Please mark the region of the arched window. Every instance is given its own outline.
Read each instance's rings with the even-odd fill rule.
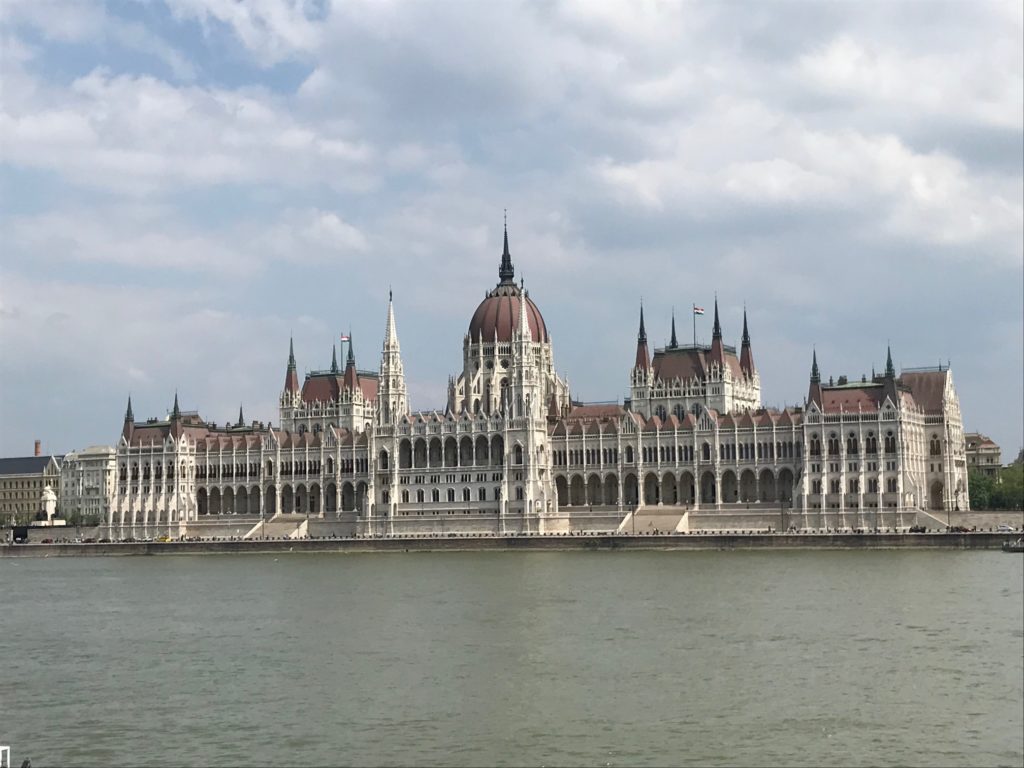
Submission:
[[[450,504],[455,501],[455,488],[447,488],[447,500]]]
[[[482,487],[478,489],[478,501],[486,501],[486,489]]]
[[[626,446],[625,455],[625,461],[630,464],[634,462],[634,451],[632,446]]]
[[[465,487],[462,494],[463,498],[463,501],[467,502],[471,501],[471,492],[469,487]]]
[[[812,434],[810,439],[810,443],[809,450],[811,456],[821,456],[821,444],[820,439],[817,434]]]
[[[656,409],[656,414],[662,421],[666,421],[667,413],[665,407],[659,404]]]
[[[417,492],[417,500],[420,504],[424,502],[424,490],[422,489],[418,489]]]
[[[885,446],[885,452],[888,454],[896,454],[896,439],[892,431],[888,431],[884,440]]]
[[[304,434],[307,430],[307,426],[304,424],[300,424],[298,428],[298,432],[300,435]]]
[[[858,441],[855,432],[849,432],[847,440],[847,453],[854,455],[858,453]]]
[[[389,470],[389,456],[387,450],[381,450],[379,457],[379,466],[381,470]]]
[[[941,455],[941,443],[937,434],[933,434],[930,441],[930,455],[936,456]]]
[[[711,447],[709,443],[705,442],[702,446],[702,457],[704,461],[710,461],[711,457]]]
[[[514,463],[520,466],[523,462],[523,451],[522,446],[517,444],[514,448]]]
[[[440,501],[440,492],[438,488],[434,488],[431,495],[432,497],[432,502],[436,503]]]
[[[865,452],[869,454],[877,454],[877,439],[872,432],[869,432],[865,440]]]
[[[402,491],[401,495],[402,503],[408,503],[409,501],[409,492],[407,489]]]
[[[836,433],[831,433],[828,439],[828,454],[831,456],[837,456],[840,452],[840,442]]]

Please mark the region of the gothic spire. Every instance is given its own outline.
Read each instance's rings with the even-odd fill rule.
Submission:
[[[499,270],[499,278],[502,283],[514,283],[514,268],[511,259],[509,248],[507,226],[507,210],[506,212],[504,231],[504,247]]]
[[[294,350],[293,338],[290,338],[288,363],[286,371],[286,377],[284,387],[285,392],[298,392],[299,389]]]
[[[671,326],[671,331],[670,348],[676,348],[678,345],[677,339],[675,319],[674,312],[674,307],[672,311]]]
[[[720,326],[719,315],[717,300],[717,296],[716,295],[714,305],[714,314],[713,335],[713,339],[721,339],[722,335],[721,324]]]
[[[887,357],[885,375],[888,379],[889,378],[895,379],[895,370],[891,354],[891,346],[887,344]]]
[[[245,424],[243,412],[242,405],[240,404],[238,420],[238,426],[241,427]]]
[[[711,360],[719,365],[723,370],[726,366],[724,347],[718,309],[717,296],[716,294],[714,309],[714,320],[712,342],[710,353]]]
[[[181,414],[179,406],[178,395],[176,391],[174,401],[171,417],[172,420],[177,420],[181,418]]]
[[[744,307],[743,320],[743,330],[741,344],[740,365],[743,372],[749,376],[753,376],[754,372],[754,365],[750,337],[748,329],[746,310]]]
[[[129,394],[127,407],[125,415],[125,422],[134,422],[134,418],[131,400],[131,396]]]
[[[346,368],[355,366],[355,362],[352,337],[351,330],[349,334],[348,346],[348,350],[346,364]]]
[[[816,349],[812,353],[811,383],[820,383],[820,373],[816,357]]]
[[[643,307],[641,302],[640,315],[640,322],[634,369],[650,369],[650,358],[644,321]]]
[[[389,299],[385,333],[384,346],[384,351],[393,350],[398,351],[399,347],[393,305],[393,298],[391,290],[389,288]]]
[[[332,361],[330,370],[332,374],[337,374],[339,371],[337,360],[337,349],[335,344],[332,344]]]

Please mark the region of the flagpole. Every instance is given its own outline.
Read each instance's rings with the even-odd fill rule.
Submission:
[[[697,344],[696,333],[696,309],[695,305],[692,305],[692,310],[691,310],[693,325],[693,344],[695,348]]]

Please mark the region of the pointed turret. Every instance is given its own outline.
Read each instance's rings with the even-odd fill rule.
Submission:
[[[237,427],[243,427],[245,424],[243,412],[242,405],[240,404]]]
[[[895,379],[896,375],[891,353],[891,346],[887,345],[887,357],[885,373],[885,377],[891,379]]]
[[[817,403],[820,409],[822,403],[822,399],[820,379],[820,373],[816,356],[816,349],[812,353],[812,364],[808,394],[808,403],[812,402]]]
[[[514,284],[514,268],[511,259],[508,242],[507,221],[507,217],[504,229],[504,245],[503,252],[499,269],[499,278],[502,283],[510,283]]]
[[[384,351],[387,352],[391,350],[395,351],[399,351],[399,346],[394,315],[392,291],[389,289],[389,299],[384,342]]]
[[[717,363],[721,368],[725,368],[725,359],[724,346],[722,338],[722,331],[719,319],[719,312],[716,295],[714,309],[714,320],[712,342],[710,354],[711,361]]]
[[[126,441],[130,443],[133,431],[134,431],[134,418],[130,395],[129,394],[128,402],[123,425],[122,435]]]
[[[746,310],[744,308],[743,319],[743,330],[741,344],[740,366],[745,375],[749,377],[753,377],[755,369],[751,346],[750,336],[748,330]]]
[[[297,393],[299,388],[294,351],[293,339],[290,338],[289,353],[284,390],[289,393]]]
[[[389,297],[385,332],[379,374],[377,400],[379,417],[386,423],[395,422],[407,414],[407,395],[394,312],[392,292],[389,288]],[[449,407],[453,400],[449,397]],[[449,390],[453,385],[449,383]]]
[[[678,347],[678,343],[677,339],[675,319],[674,312],[674,307],[672,311],[671,324],[671,329],[670,348],[674,349]]]
[[[651,366],[647,342],[647,337],[645,327],[643,307],[641,303],[640,312],[640,320],[635,363],[634,369],[638,369],[649,370]]]
[[[339,374],[339,369],[337,359],[337,348],[335,344],[332,344],[332,354],[331,373],[335,374]]]
[[[177,392],[176,391],[170,419],[170,435],[177,441],[183,433],[182,421]]]
[[[353,392],[360,387],[356,367],[354,353],[352,336],[350,331],[348,345],[348,350],[343,382],[344,388]]]

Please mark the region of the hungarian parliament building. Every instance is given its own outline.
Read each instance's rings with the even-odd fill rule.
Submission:
[[[351,338],[344,361],[299,377],[294,350],[290,349],[279,404],[279,428],[257,422],[214,425],[174,404],[168,418],[135,421],[130,399],[118,443],[108,524],[112,538],[140,533],[180,537],[204,520],[257,519],[249,535],[269,535],[275,521],[305,519],[305,534],[376,536],[466,533],[502,535],[655,528],[661,531],[719,527],[714,520],[769,519],[788,528],[907,527],[920,514],[969,509],[965,444],[958,399],[948,366],[896,371],[889,353],[884,372],[856,380],[823,378],[813,354],[804,406],[779,410],[764,407],[745,311],[739,350],[725,343],[716,300],[711,344],[678,344],[673,320],[670,344],[660,349],[649,346],[641,307],[635,359],[629,374],[629,396],[621,405],[574,402],[566,381],[556,374],[551,336],[539,308],[515,277],[506,230],[497,283],[473,313],[463,340],[463,368],[449,379],[445,410],[410,411],[393,304],[389,296],[379,368],[373,372],[357,368]]]

